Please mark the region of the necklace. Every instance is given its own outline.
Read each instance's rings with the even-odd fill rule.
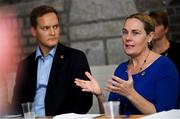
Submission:
[[[150,54],[150,50],[149,50],[147,55],[145,59],[144,59],[142,64],[141,65],[138,69],[138,72],[136,69],[137,73],[138,73],[142,71],[144,66],[147,61],[148,58]],[[145,75],[145,72],[142,72],[141,76],[142,74],[142,76]],[[129,65],[128,67],[130,68]],[[134,68],[133,67],[133,69],[134,69]]]
[[[146,63],[148,58],[150,54],[150,49],[148,52],[148,55],[147,55],[139,69],[139,72],[143,70],[143,67],[145,63]]]

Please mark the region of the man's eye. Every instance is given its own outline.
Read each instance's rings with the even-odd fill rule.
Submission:
[[[53,28],[53,29],[57,29],[59,26],[58,25],[54,25]]]
[[[42,27],[41,29],[45,31],[49,29],[49,27]]]

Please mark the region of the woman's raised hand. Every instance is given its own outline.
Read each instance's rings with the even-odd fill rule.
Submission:
[[[100,87],[97,81],[89,72],[85,72],[85,75],[91,80],[89,81],[76,78],[75,80],[75,84],[83,89],[82,90],[82,91],[89,92],[90,92],[95,95],[97,96],[102,94],[101,88]]]
[[[108,81],[108,83],[107,90],[111,92],[117,93],[126,97],[130,96],[133,92],[134,93],[135,90],[133,84],[133,80],[132,76],[130,72],[128,72],[128,80],[126,81],[116,76],[112,76],[112,79]]]

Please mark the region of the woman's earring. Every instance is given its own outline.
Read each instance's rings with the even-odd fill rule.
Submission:
[[[148,43],[148,47],[151,51],[153,46],[152,44],[152,41],[149,41]]]

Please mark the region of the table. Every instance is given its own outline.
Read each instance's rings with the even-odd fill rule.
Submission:
[[[131,115],[127,116],[125,115],[121,115],[118,117],[114,119],[136,119],[146,116],[144,115]],[[108,118],[103,115],[95,118],[96,119],[110,119],[112,118]]]
[[[0,119],[24,119],[24,117],[20,114],[16,114],[18,115],[3,115],[1,116],[0,114]],[[54,117],[52,116],[46,116],[38,117],[38,116],[34,118],[36,119],[52,119]]]
[[[136,119],[146,116],[144,115],[129,115],[128,117],[124,115],[121,115],[118,117],[114,119]],[[54,117],[52,116],[47,116],[43,117],[36,117],[36,119],[51,119]],[[112,118],[108,118],[103,115],[100,116],[95,118],[96,119],[110,119]],[[17,118],[12,118],[15,119],[25,119],[23,117],[19,117]]]
[[[47,117],[37,117],[34,119],[52,119],[54,117],[50,116],[45,116]]]

